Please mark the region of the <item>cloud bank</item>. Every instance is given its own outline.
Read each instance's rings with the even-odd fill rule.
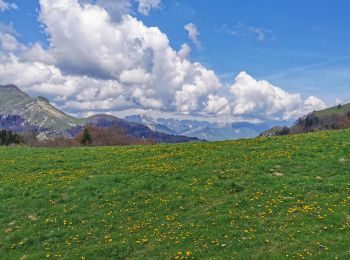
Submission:
[[[178,115],[209,116],[227,115],[274,119],[292,119],[304,113],[323,108],[325,103],[315,97],[304,99],[298,94],[291,94],[265,81],[257,81],[243,71],[236,77],[231,87],[222,83],[216,73],[197,62],[191,62],[188,58],[192,49],[185,42],[179,50],[175,50],[170,46],[168,37],[156,27],[148,27],[131,15],[131,2],[127,0],[118,1],[118,5],[108,5],[111,1],[98,1],[94,4],[89,1],[67,0],[40,0],[40,14],[39,18],[43,25],[50,45],[46,48],[38,43],[29,46],[18,43],[15,34],[5,30],[0,30],[0,84],[14,83],[30,93],[47,96],[59,106],[67,111],[83,114],[105,111],[120,111],[133,109],[150,110]],[[152,8],[160,8],[160,0],[138,0],[137,10],[147,16]],[[198,41],[198,32],[194,24],[186,25],[191,40]],[[219,95],[226,89],[230,95]]]

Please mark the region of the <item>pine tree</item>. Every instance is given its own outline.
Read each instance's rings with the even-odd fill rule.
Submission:
[[[87,145],[91,145],[92,143],[92,137],[88,128],[85,128],[83,134],[81,138],[80,143],[85,146]]]

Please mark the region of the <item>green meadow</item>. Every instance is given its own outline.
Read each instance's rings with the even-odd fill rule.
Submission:
[[[0,259],[207,259],[350,259],[350,131],[334,131],[292,136],[223,142],[168,145],[57,149],[11,148],[0,148]]]

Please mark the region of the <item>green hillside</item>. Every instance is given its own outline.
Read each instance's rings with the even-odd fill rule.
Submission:
[[[273,138],[215,143],[194,143],[175,145],[140,146],[108,148],[48,149],[12,148],[0,148],[0,245],[1,259],[233,259],[283,259],[287,258],[336,259],[350,259],[350,131],[335,131]]]
[[[315,112],[315,115],[319,117],[327,116],[338,115],[347,115],[347,114],[350,110],[350,104],[344,104],[346,105],[342,105],[340,108],[337,106],[329,108],[319,111]]]

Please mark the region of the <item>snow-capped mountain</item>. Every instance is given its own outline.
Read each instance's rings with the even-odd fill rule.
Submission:
[[[204,121],[170,119],[160,118],[156,119],[145,115],[134,115],[125,117],[125,120],[143,124],[154,130],[170,134],[182,135],[190,137],[194,137],[211,141],[235,140],[238,139],[253,138],[259,136],[259,134],[270,128],[271,124],[260,123],[238,122],[240,123],[221,122],[215,123]]]

